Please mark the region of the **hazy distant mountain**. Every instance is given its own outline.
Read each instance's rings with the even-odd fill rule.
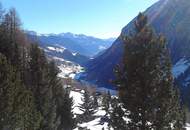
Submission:
[[[155,29],[156,33],[161,33],[165,35],[168,41],[168,46],[174,67],[173,68],[173,73],[176,79],[177,79],[177,83],[181,86],[181,89],[188,88],[190,85],[190,59],[189,61],[190,55],[190,25],[189,27],[190,21],[190,0],[161,0],[156,3],[145,11],[145,13],[149,18],[151,26]],[[108,49],[102,54],[89,62],[88,66],[88,70],[84,78],[84,79],[95,83],[99,85],[99,86],[110,87],[111,85],[109,82],[110,79],[114,79],[113,69],[115,65],[121,62],[123,51],[123,42],[119,37],[109,49]],[[121,35],[127,35],[131,29],[132,31],[134,26],[134,18],[127,26],[122,29]]]
[[[39,40],[40,44],[51,45],[58,45],[62,46],[66,48],[73,53],[78,53],[85,56],[89,57],[93,57],[94,56],[100,52],[110,47],[114,41],[115,39],[116,38],[102,39],[96,38],[91,36],[87,36],[82,34],[62,33],[58,34],[37,34],[36,32],[30,31],[25,32],[32,38],[36,38]]]
[[[74,62],[72,63],[78,64],[82,66],[85,66],[88,60],[90,60],[90,58],[81,54],[77,52],[73,52],[68,49],[60,43],[58,41],[56,44],[54,43],[43,42],[44,36],[47,40],[48,42],[48,37],[51,37],[55,34],[43,35],[39,35],[35,32],[31,31],[27,31],[26,33],[29,39],[33,41],[37,41],[39,44],[40,48],[42,48],[46,53],[48,57],[57,61],[59,61],[56,59],[63,59],[67,61]]]

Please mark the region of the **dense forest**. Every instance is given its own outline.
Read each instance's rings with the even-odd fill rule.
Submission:
[[[1,82],[0,87],[0,129],[3,130],[9,129],[14,130],[18,129],[25,130],[52,130],[56,129],[59,130],[66,129],[68,130],[73,128],[73,119],[71,110],[72,99],[68,95],[68,91],[63,87],[61,83],[57,77],[58,71],[54,63],[54,62],[47,60],[43,51],[38,47],[37,43],[31,43],[26,37],[21,27],[21,23],[14,8],[8,11],[4,11],[1,7],[0,14],[0,69],[0,78]]]
[[[99,97],[95,94],[91,94],[85,89],[83,93],[83,102],[79,107],[83,114],[73,115],[73,100],[70,94],[70,89],[66,87],[57,76],[58,70],[54,62],[47,59],[43,50],[38,47],[38,43],[34,43],[27,39],[21,27],[21,23],[14,8],[6,11],[1,7],[0,12],[0,130],[74,130],[72,129],[86,130],[86,128],[78,127],[78,124],[91,121],[96,118],[94,115],[100,107],[106,112],[102,118],[102,122],[108,122],[108,129],[121,130],[183,130],[186,122],[184,108],[180,101],[180,97],[171,72],[171,65],[170,60],[166,46],[166,39],[162,36],[157,36],[151,27],[147,25],[148,20],[147,17],[140,13],[135,23],[135,31],[131,33],[128,37],[121,37],[125,44],[125,51],[122,64],[117,66],[114,71],[117,78],[113,83],[117,86],[119,96],[113,96],[109,93],[103,94]],[[101,102],[98,101],[101,97]]]

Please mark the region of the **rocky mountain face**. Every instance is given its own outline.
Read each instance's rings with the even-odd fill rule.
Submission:
[[[174,76],[178,85],[179,85],[182,90],[187,89],[190,84],[190,66],[189,62],[190,52],[190,25],[189,27],[190,21],[190,0],[160,0],[149,8],[144,12],[149,18],[149,23],[154,29],[157,34],[163,34],[167,38],[167,42],[168,49],[170,53],[173,65],[173,70]],[[113,70],[116,64],[119,64],[121,61],[123,53],[123,42],[119,36],[111,47],[104,52],[104,53],[92,60],[88,64],[88,68],[86,74],[81,78],[99,85],[101,87],[105,87],[112,88],[112,83],[111,85],[109,81],[114,78]],[[122,29],[121,36],[126,36],[129,32],[133,30],[135,17],[129,24]]]

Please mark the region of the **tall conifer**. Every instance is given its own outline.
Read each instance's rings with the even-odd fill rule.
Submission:
[[[116,75],[117,79],[116,83],[118,87],[120,97],[129,113],[128,118],[131,120],[128,124],[131,130],[132,129],[149,130],[153,129],[157,130],[166,129],[172,129],[172,126],[178,124],[182,123],[180,118],[181,108],[179,102],[179,98],[175,98],[177,95],[173,83],[173,77],[171,73],[171,65],[170,61],[166,47],[166,39],[162,36],[157,36],[148,24],[148,18],[141,13],[140,13],[137,18],[135,22],[135,31],[130,33],[130,36],[122,36],[125,46],[125,50],[122,67],[118,67],[116,70]],[[182,129],[182,125],[178,125],[178,129]],[[177,110],[173,108],[175,103]]]

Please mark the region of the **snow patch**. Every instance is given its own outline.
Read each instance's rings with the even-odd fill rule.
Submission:
[[[51,58],[55,59],[53,60],[58,60],[64,62],[62,61],[66,61],[62,58],[60,58],[55,56]]]
[[[73,56],[75,56],[79,53],[72,53]]]
[[[190,63],[188,62],[189,61],[184,58],[183,58],[181,59],[173,66],[172,71],[173,74],[176,79],[179,75],[180,75],[185,72],[190,65]]]
[[[190,130],[190,124],[187,123],[186,126],[186,130]]]
[[[103,130],[108,130],[108,123],[104,122],[106,123],[100,123],[101,121],[101,117],[105,115],[106,113],[100,106],[99,108],[95,114],[93,115],[99,117],[91,121],[85,123],[79,124],[76,126],[78,127],[73,130],[79,130],[79,127],[86,128],[90,130],[102,130],[103,127],[105,129]],[[76,92],[77,91],[71,91],[70,93],[70,97],[74,98],[73,99],[74,104],[73,109],[74,107],[73,112],[75,114],[80,114],[84,113],[79,109],[80,104],[84,103],[83,102],[81,99],[83,98],[83,95],[81,95],[85,92],[84,91],[80,91]]]
[[[66,48],[62,47],[63,48],[52,47],[50,46],[46,48],[50,49],[49,50],[58,52],[63,53]]]
[[[85,127],[90,130],[102,130],[104,127],[104,130],[108,130],[108,123],[105,123],[101,125],[100,123],[100,119],[102,118],[98,118],[94,120],[86,123],[80,124],[79,127],[84,127],[85,129]],[[75,129],[73,130],[80,130],[77,128]],[[112,130],[111,128],[110,130]]]
[[[46,51],[47,53],[50,52],[49,50],[45,49],[43,49],[45,53]]]
[[[79,109],[78,105],[79,107],[81,103],[82,105],[83,101],[81,100],[82,98],[83,97],[81,92],[79,92],[71,91],[70,93],[70,97],[74,98],[73,99],[74,104],[73,107],[73,113],[76,114],[82,114],[83,112]]]
[[[71,61],[69,65],[65,64],[62,64],[57,67],[62,71],[58,74],[58,77],[63,78],[69,78],[67,77],[74,79],[76,74],[77,74],[83,71],[83,67],[79,66],[81,65],[73,64]]]
[[[99,50],[105,50],[107,48],[104,46],[100,45],[99,48]]]

